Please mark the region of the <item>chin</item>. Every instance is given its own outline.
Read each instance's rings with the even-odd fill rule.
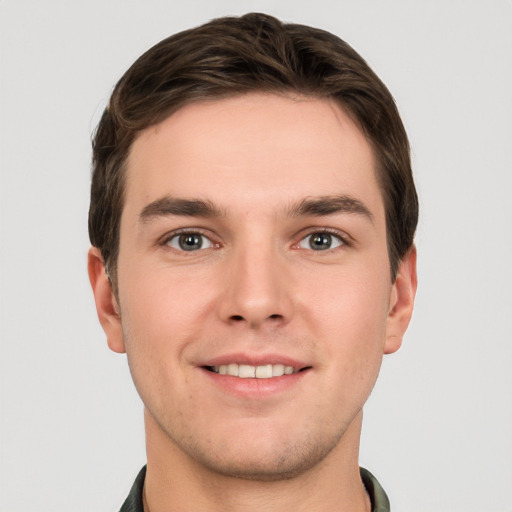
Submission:
[[[225,449],[218,449],[214,454],[209,444],[209,449],[203,446],[195,445],[183,447],[189,456],[203,467],[212,472],[226,477],[265,482],[291,479],[306,473],[314,467],[321,463],[339,443],[342,433],[336,435],[323,437],[321,441],[316,437],[310,435],[294,442],[287,438],[286,440],[273,438],[267,443],[261,437],[256,443],[254,439],[231,443],[228,447],[224,446]]]

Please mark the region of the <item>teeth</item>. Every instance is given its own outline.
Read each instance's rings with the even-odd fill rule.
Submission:
[[[258,366],[254,366],[243,364],[229,363],[231,364],[211,367],[214,372],[223,375],[227,375],[242,378],[253,378],[264,379],[297,373],[298,370],[295,369],[291,366],[286,366],[282,364],[276,364],[274,365],[270,364]]]
[[[285,369],[284,365],[280,364],[276,364],[278,365],[272,365],[272,376],[282,376],[284,373],[284,369]]]
[[[232,363],[228,365],[227,366],[227,374],[234,376],[238,376],[239,372],[239,368],[237,364],[236,363]]]
[[[238,373],[238,377],[243,378],[255,378],[256,374],[256,367],[248,365],[242,364],[240,365],[239,366]]]
[[[270,378],[273,376],[272,365],[268,364],[270,365],[261,366],[257,366],[255,372],[255,376],[256,378],[265,379]]]

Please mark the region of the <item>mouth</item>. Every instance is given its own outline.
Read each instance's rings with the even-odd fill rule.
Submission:
[[[232,363],[215,366],[205,366],[204,368],[209,371],[220,375],[224,375],[241,378],[242,379],[268,379],[285,376],[286,375],[291,375],[310,369],[311,367],[296,368],[292,366],[287,366],[283,364],[270,364],[254,366],[253,365]]]

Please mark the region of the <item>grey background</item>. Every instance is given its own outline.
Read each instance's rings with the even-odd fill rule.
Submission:
[[[88,188],[90,164],[90,137],[115,81],[142,51],[170,34],[218,16],[256,10],[330,30],[349,42],[366,58],[394,93],[411,139],[416,177],[421,199],[421,219],[418,236],[420,282],[415,316],[400,353],[386,357],[379,381],[366,409],[360,462],[376,474],[390,495],[394,512],[511,512],[512,458],[512,245],[511,214],[512,70],[511,2],[503,0],[259,1],[42,1],[6,0],[0,1],[1,186],[0,505],[1,512],[117,511],[145,457],[141,405],[131,382],[125,358],[109,352],[97,320],[86,274]]]

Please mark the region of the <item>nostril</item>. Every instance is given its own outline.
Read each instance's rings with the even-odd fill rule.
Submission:
[[[242,315],[232,315],[229,317],[231,322],[243,322],[247,320],[251,323],[249,319]],[[279,321],[283,320],[283,315],[279,314],[273,314],[266,317],[266,320],[275,321]]]

